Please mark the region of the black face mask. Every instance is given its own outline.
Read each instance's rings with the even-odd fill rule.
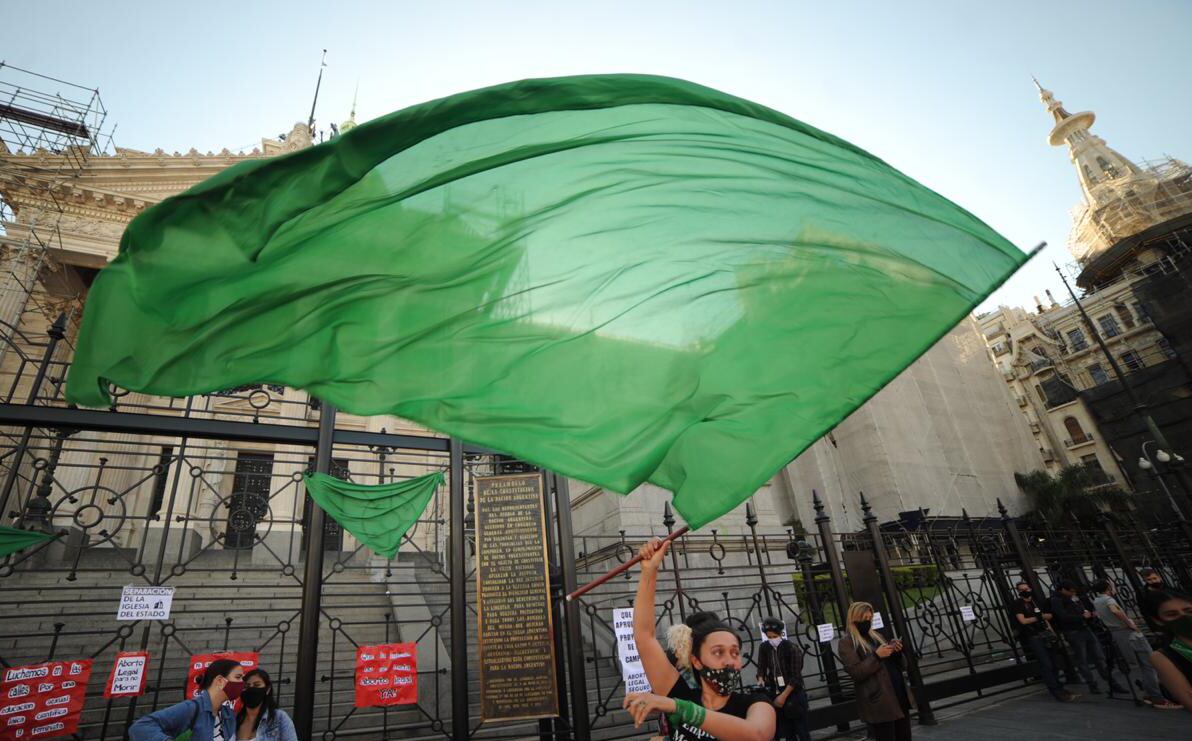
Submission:
[[[867,620],[863,621],[857,621],[855,624],[862,636],[868,636],[871,630],[872,626],[872,620]]]
[[[268,693],[268,688],[262,687],[248,687],[242,693],[240,697],[245,706],[254,709],[262,705]]]
[[[1146,583],[1146,588],[1151,590],[1158,591],[1165,589],[1165,584],[1163,582],[1153,583]]]
[[[1021,598],[1026,599],[1032,599],[1034,595],[1032,590],[1019,591],[1019,593]]]
[[[721,669],[712,669],[704,668],[698,670],[699,676],[711,685],[714,690],[721,696],[727,696],[742,687],[740,670],[726,667]]]
[[[1165,622],[1162,626],[1165,632],[1173,636],[1192,636],[1192,616],[1185,615],[1175,619]]]

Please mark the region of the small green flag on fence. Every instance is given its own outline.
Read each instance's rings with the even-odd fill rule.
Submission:
[[[700,527],[741,503],[786,463],[874,394],[966,315],[1025,261],[1025,255],[973,215],[851,144],[761,105],[680,80],[636,75],[605,75],[514,82],[421,104],[369,122],[327,143],[281,157],[242,163],[144,212],[125,231],[119,256],[101,272],[90,291],[67,396],[83,406],[109,405],[108,385],[178,397],[266,381],[300,388],[355,414],[391,414],[622,493],[648,480],[675,493],[675,506],[692,527]]]
[[[24,530],[0,525],[0,557],[6,556],[24,549],[54,539],[53,535],[38,531]]]
[[[391,558],[397,553],[403,537],[422,514],[435,490],[445,481],[442,471],[399,482],[379,485],[364,485],[347,482],[322,473],[307,474],[304,479],[308,493],[320,507],[362,543],[381,556]]]

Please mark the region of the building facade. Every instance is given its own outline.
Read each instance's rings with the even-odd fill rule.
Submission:
[[[1039,96],[1055,124],[1047,139],[1054,146],[1066,146],[1081,188],[1082,202],[1074,209],[1069,244],[1078,272],[1074,280],[1086,318],[1074,300],[1036,299],[1034,310],[1005,306],[977,317],[994,363],[1012,391],[1050,471],[1077,464],[1093,465],[1105,474],[1105,484],[1135,491],[1150,491],[1159,483],[1139,462],[1155,451],[1154,441],[1124,384],[1129,384],[1148,412],[1161,424],[1174,448],[1185,451],[1192,442],[1192,386],[1188,360],[1192,353],[1192,295],[1189,291],[1192,245],[1192,167],[1176,159],[1136,164],[1089,131],[1095,119],[1093,112],[1069,113],[1051,92],[1039,86]]]

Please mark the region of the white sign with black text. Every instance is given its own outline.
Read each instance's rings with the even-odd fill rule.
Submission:
[[[871,627],[875,630],[880,630],[884,628],[884,623],[881,612],[875,611],[872,617],[872,623]]]
[[[136,586],[128,585],[123,588],[118,612],[116,620],[121,621],[146,620],[165,620],[169,619],[175,587]]]
[[[833,624],[829,623],[817,625],[818,639],[820,643],[827,643],[832,641],[835,636],[835,632]]]
[[[623,679],[626,693],[652,692],[652,688],[646,676],[633,636],[633,608],[614,608],[613,613],[614,628],[618,649],[618,657],[621,663]]]
[[[976,616],[972,606],[966,605],[960,606],[960,613],[963,621],[968,622],[976,621]]]

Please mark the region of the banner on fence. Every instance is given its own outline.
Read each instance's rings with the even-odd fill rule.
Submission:
[[[355,670],[355,707],[387,706],[413,704],[417,703],[417,667],[415,643],[393,643],[368,646],[362,646],[357,649]]]
[[[615,608],[613,612],[614,629],[618,650],[618,658],[621,665],[624,684],[626,693],[652,692],[652,688],[646,676],[633,636],[633,608]]]
[[[219,659],[231,659],[239,662],[246,672],[259,667],[259,653],[250,651],[228,651],[222,652],[193,655],[190,660],[185,695],[187,699],[198,695],[202,691],[199,687],[203,673],[210,664]],[[242,702],[238,699],[234,702],[228,701],[235,711],[239,712]]]
[[[104,697],[108,699],[122,697],[133,697],[142,695],[145,689],[149,659],[149,652],[141,651],[135,652],[118,652],[104,689]]]
[[[5,668],[0,686],[0,741],[48,738],[70,735],[76,732],[93,664],[91,658]]]

